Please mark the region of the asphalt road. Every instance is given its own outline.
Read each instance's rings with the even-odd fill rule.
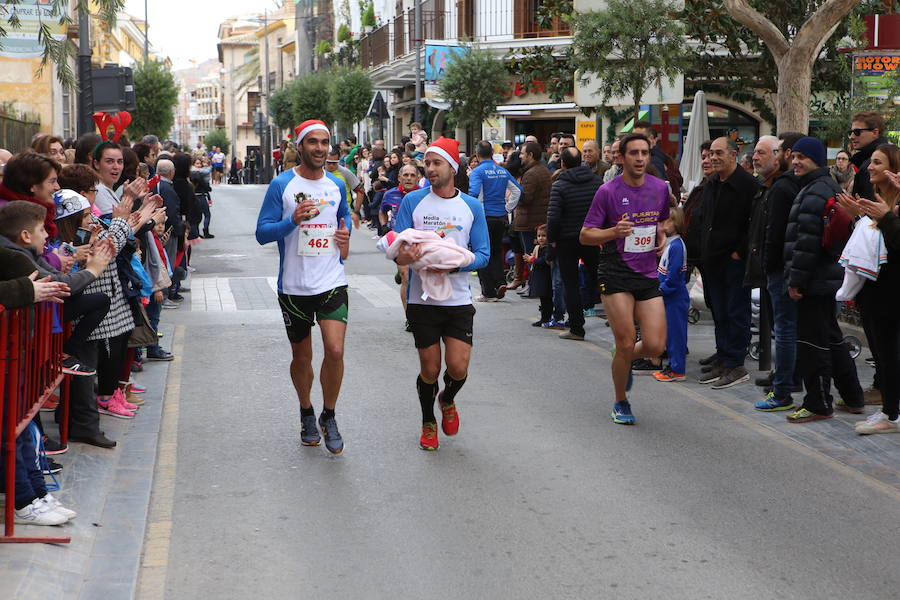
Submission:
[[[461,431],[432,454],[418,449],[420,413],[415,392],[417,361],[411,335],[406,333],[392,266],[376,251],[369,231],[354,231],[347,271],[351,275],[350,320],[345,357],[347,371],[336,415],[347,447],[340,457],[299,445],[299,407],[288,376],[289,348],[268,278],[277,275],[277,250],[257,245],[253,234],[264,187],[216,187],[212,229],[217,237],[197,247],[191,294],[181,309],[163,312],[164,321],[180,327],[180,364],[170,372],[169,390],[178,395],[161,442],[175,449],[174,460],[157,469],[157,482],[170,480],[172,489],[153,490],[157,512],[169,499],[171,527],[151,528],[146,545],[162,552],[165,586],[142,585],[141,598],[299,598],[315,593],[324,598],[480,598],[751,599],[896,598],[900,587],[900,488],[885,485],[754,420],[703,399],[695,383],[663,385],[641,377],[631,397],[639,425],[628,428],[611,424],[610,360],[600,320],[590,319],[587,343],[566,342],[528,325],[538,315],[535,302],[518,299],[478,307],[469,380],[458,398]],[[321,395],[316,382],[313,402],[321,409]]]

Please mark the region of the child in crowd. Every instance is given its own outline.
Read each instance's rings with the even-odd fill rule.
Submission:
[[[424,154],[428,144],[428,138],[427,133],[423,130],[422,125],[414,121],[410,126],[411,138],[410,142],[414,145],[413,152],[417,154]]]
[[[529,280],[532,294],[540,299],[540,319],[531,325],[535,327],[547,327],[553,319],[553,293],[551,275],[551,266],[555,258],[555,251],[547,242],[547,225],[541,225],[537,230],[536,244],[531,254],[525,254],[523,258],[531,266],[531,276]]]
[[[665,382],[680,381],[685,379],[685,369],[687,345],[688,312],[690,305],[690,298],[686,283],[687,260],[684,242],[681,238],[684,228],[684,213],[680,207],[672,207],[670,211],[670,217],[662,224],[667,237],[665,248],[658,267],[659,286],[664,300],[667,325],[667,334],[666,350],[669,363],[664,369],[652,374],[658,381]]]
[[[66,340],[63,349],[67,356],[63,362],[63,371],[71,375],[90,376],[94,374],[96,365],[89,364],[85,350],[87,338],[107,314],[110,304],[109,298],[103,293],[83,293],[85,288],[99,277],[114,257],[114,248],[108,243],[98,244],[88,255],[83,269],[73,273],[66,273],[54,268],[41,257],[48,237],[44,224],[46,209],[38,204],[24,201],[13,201],[0,209],[0,245],[26,256],[33,264],[39,278],[50,276],[51,280],[69,284],[72,295],[63,302],[63,317],[66,322],[77,321],[70,337]],[[57,201],[56,218],[61,218],[90,209],[90,202],[81,195],[69,190],[62,190],[55,195]]]

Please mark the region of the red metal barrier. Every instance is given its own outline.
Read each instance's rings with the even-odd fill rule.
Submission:
[[[14,535],[14,518],[16,438],[28,425],[56,388],[60,385],[60,401],[62,407],[61,443],[67,444],[68,404],[68,380],[61,371],[63,344],[66,332],[53,333],[54,306],[48,302],[31,307],[9,311],[0,306],[0,387],[4,404],[0,419],[4,434],[6,478],[5,535],[0,536],[0,543],[69,543],[70,537],[31,537]]]

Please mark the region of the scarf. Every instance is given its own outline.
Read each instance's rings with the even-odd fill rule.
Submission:
[[[14,191],[0,183],[0,200],[4,200],[8,202],[15,201],[28,201],[40,205],[46,209],[46,213],[44,223],[50,240],[58,237],[58,229],[55,223],[56,209],[56,205],[51,202],[49,204],[42,202],[32,195],[19,193]]]

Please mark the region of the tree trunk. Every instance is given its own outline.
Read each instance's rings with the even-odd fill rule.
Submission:
[[[751,6],[747,0],[724,0],[725,8],[733,18],[759,35],[774,57],[779,69],[778,96],[776,100],[777,130],[807,132],[809,125],[809,103],[811,92],[811,80],[812,66],[825,42],[830,38],[838,24],[861,0],[826,0],[806,21],[790,43],[770,20]]]
[[[809,104],[811,92],[812,62],[793,59],[794,51],[789,51],[778,63],[778,94],[775,101],[777,118],[776,131],[780,133],[790,131],[804,133],[808,133],[809,127]]]

